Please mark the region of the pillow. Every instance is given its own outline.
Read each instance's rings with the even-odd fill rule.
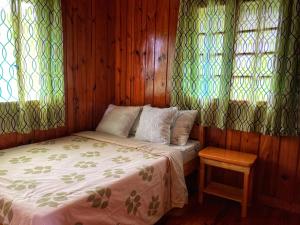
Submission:
[[[118,136],[123,137],[127,137],[131,128],[141,109],[141,107],[127,106],[117,106],[110,104],[107,109],[102,119],[96,129],[96,131],[100,131]]]
[[[170,129],[176,115],[177,110],[178,109],[174,107],[170,108],[156,108],[149,106],[144,106],[140,118],[139,124],[136,133],[135,138],[141,140],[159,143],[170,144]]]
[[[175,122],[172,127],[171,134],[171,144],[178,145],[186,145],[187,142],[192,128],[197,115],[197,111],[195,110],[185,110],[181,111],[178,111],[176,117]]]
[[[134,136],[135,136],[135,134],[137,130],[137,128],[139,124],[140,118],[142,111],[141,109],[131,129],[129,133],[129,135]],[[152,106],[149,104],[147,105],[145,106]]]

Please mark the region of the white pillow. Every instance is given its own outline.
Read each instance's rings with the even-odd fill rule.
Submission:
[[[140,118],[142,111],[143,110],[141,109],[132,127],[129,133],[129,135],[134,136],[135,136],[135,134],[137,130],[137,128],[139,124]],[[151,106],[149,103],[148,105],[144,105],[147,106]],[[142,106],[140,107],[142,108]]]
[[[127,137],[131,128],[132,128],[133,124],[137,117],[142,107],[136,106],[138,107],[132,106],[117,106],[110,104],[107,109],[102,119],[96,129],[96,131],[100,131],[118,136],[123,137]]]
[[[170,132],[171,126],[174,121],[177,112],[177,108],[174,107],[170,108],[156,108],[149,106],[144,106],[140,118],[139,124],[136,133],[135,138],[141,140],[159,143],[170,144]]]
[[[197,111],[195,110],[184,110],[182,111],[178,111],[177,114],[176,118],[171,130],[171,144],[178,145],[186,145],[187,142],[192,128],[197,115]]]

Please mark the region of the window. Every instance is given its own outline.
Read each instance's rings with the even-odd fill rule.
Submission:
[[[37,17],[37,13],[38,7],[30,1],[19,1],[20,6],[14,5],[18,3],[12,4],[10,0],[1,0],[0,3],[0,60],[0,102],[14,102],[19,100],[19,87],[21,87],[25,100],[27,101],[40,99],[41,84],[42,80],[41,77],[43,73],[41,69],[41,63],[42,47],[38,45],[42,42],[47,42],[47,39],[42,39],[39,35],[40,30],[39,27],[39,20]],[[22,78],[18,77],[17,70],[22,70]],[[18,16],[18,10],[20,10],[20,18],[16,19]],[[13,25],[13,19],[14,17],[17,24]],[[17,62],[17,55],[19,58],[19,62]],[[20,26],[17,29],[16,26]]]
[[[199,54],[200,76],[203,78],[199,80],[200,91],[200,95],[203,96],[207,93],[215,93],[215,97],[217,97],[219,87],[220,83],[220,78],[222,66],[223,56],[223,42],[224,36],[225,14],[225,5],[220,3],[213,7],[209,8],[204,5],[200,8],[199,13],[199,22],[200,30],[198,38],[199,38]],[[213,83],[205,82],[212,77],[214,81]]]
[[[278,30],[279,14],[279,3],[273,1],[268,4],[261,4],[257,1],[248,1],[244,2],[241,2],[239,8],[238,22],[236,34],[235,49],[233,68],[232,80],[231,99],[236,100],[248,100],[265,101],[270,97],[271,79],[274,73],[276,65],[276,39]],[[250,97],[251,90],[257,90]]]
[[[288,135],[299,135],[299,108],[300,100],[298,80],[299,76],[299,28],[299,0],[180,0],[180,6],[172,80],[171,105],[184,109],[196,109],[199,113],[199,123],[203,126],[211,126],[223,129],[227,128],[244,131],[260,132],[265,134]]]
[[[44,129],[55,128],[59,126],[63,126],[65,119],[63,57],[62,20],[60,0],[20,0],[16,1],[8,0],[0,0],[0,109],[1,113],[0,122],[0,134],[14,132],[26,133],[38,129]]]
[[[261,1],[239,1],[236,12],[238,21],[234,35],[234,50],[232,76],[232,84],[230,96],[231,100],[246,100],[265,101],[270,97],[271,79],[274,73],[276,66],[276,39],[278,30],[279,16],[279,5],[278,1],[272,1],[268,4],[261,4]],[[219,95],[220,78],[223,60],[225,15],[225,4],[218,3],[210,7],[205,6],[200,7],[199,14],[199,43],[200,55],[199,59],[200,71],[200,75],[204,78],[199,80],[200,92],[199,96],[204,96],[204,93],[213,93],[216,99]],[[252,95],[250,90],[257,90]],[[211,76],[215,82],[209,82],[205,80],[212,81]]]
[[[12,14],[10,5],[9,0],[1,0],[0,3],[0,62],[0,102],[13,101],[18,101],[18,94],[17,71],[17,67],[15,55],[15,45],[13,35],[13,30],[11,29],[12,25]]]

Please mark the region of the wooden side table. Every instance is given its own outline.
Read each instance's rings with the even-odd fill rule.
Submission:
[[[253,170],[257,157],[256,155],[212,147],[207,147],[199,152],[198,154],[200,158],[199,187],[199,202],[202,203],[204,193],[214,195],[236,201],[241,203],[242,209],[241,214],[242,218],[247,216],[247,211],[248,201],[252,193],[252,184]],[[243,189],[238,188],[210,181],[210,166],[222,168],[239,172],[243,173],[244,175]],[[208,167],[208,179],[206,187],[205,185],[205,170],[206,164]]]

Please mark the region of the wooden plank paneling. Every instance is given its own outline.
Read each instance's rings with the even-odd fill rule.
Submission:
[[[297,169],[296,173],[295,182],[293,186],[293,190],[294,196],[293,203],[299,205],[300,205],[300,194],[299,190],[300,184],[300,139],[299,141],[298,152]]]
[[[77,43],[78,55],[77,53],[78,66],[77,81],[75,85],[76,97],[78,100],[78,104],[76,113],[76,117],[78,118],[76,125],[75,125],[77,130],[83,130],[87,124],[87,117],[85,116],[87,112],[87,105],[86,101],[87,89],[87,67],[88,69],[87,62],[87,57],[89,54],[89,50],[90,46],[89,44],[90,40],[89,37],[91,33],[90,30],[88,33],[89,15],[89,11],[88,6],[91,4],[82,4],[80,7],[79,4],[76,8],[77,14],[75,18],[77,25],[78,42]],[[80,34],[86,34],[84,35],[78,35]]]
[[[95,39],[95,46],[96,50],[95,55],[95,70],[96,78],[94,87],[89,87],[94,89],[95,96],[95,100],[94,105],[95,109],[94,115],[96,124],[98,123],[102,116],[108,103],[108,99],[110,98],[111,92],[109,88],[108,82],[113,74],[109,75],[109,70],[107,70],[108,62],[108,48],[111,47],[109,42],[107,29],[108,23],[107,19],[108,15],[107,5],[105,1],[100,1],[96,0],[96,7],[97,11],[95,15],[95,31],[96,35]]]
[[[120,104],[125,106],[126,102],[126,98],[127,70],[127,20],[124,18],[127,18],[127,9],[128,9],[127,5],[127,1],[118,1],[120,5],[121,10],[120,11],[120,17],[121,37],[121,54],[118,56],[121,57],[121,66],[120,75],[121,79],[120,84]]]
[[[127,59],[126,66],[126,94],[125,103],[126,105],[130,105],[133,91],[133,87],[132,83],[133,79],[133,51],[134,33],[133,29],[135,25],[134,16],[135,1],[133,0],[128,0],[127,3],[127,16],[125,21],[127,22],[126,27],[126,61]]]
[[[241,140],[240,151],[248,153],[257,154],[258,154],[259,145],[260,141],[260,135],[256,133],[248,132],[242,132],[241,136]]]
[[[114,98],[115,90],[115,77],[114,73],[115,69],[115,59],[116,59],[114,50],[116,47],[115,25],[116,23],[116,1],[114,0],[109,3],[108,5],[107,14],[107,21],[106,26],[107,38],[106,43],[107,41],[106,55],[103,55],[107,58],[106,73],[106,77],[108,88],[107,94],[105,99],[106,101],[105,106],[104,104],[104,109],[106,109],[106,106],[111,103],[114,103],[115,97]],[[102,28],[100,28],[97,32],[101,32]],[[97,124],[99,121],[98,119]]]
[[[167,67],[168,65],[167,72],[167,78],[166,83],[167,81],[166,100],[166,105],[170,105],[171,82],[171,78],[173,71],[173,64],[175,53],[175,47],[174,43],[176,42],[176,35],[178,18],[179,8],[179,1],[177,0],[170,0],[169,15],[169,24],[168,43],[168,58]]]
[[[223,130],[216,128],[209,128],[211,129],[207,129],[207,145],[215,146],[216,147],[225,148],[226,146],[226,132]]]
[[[227,130],[226,133],[226,149],[228,149],[236,151],[240,151],[241,149],[241,144],[242,132],[237,131],[233,130]],[[231,171],[224,171],[223,174],[223,179],[226,184],[231,185],[242,187],[242,176],[239,174],[235,172]]]
[[[75,76],[77,69],[77,65],[74,65],[75,60],[74,44],[76,42],[76,32],[74,32],[75,28],[74,23],[75,22],[74,17],[74,1],[65,0],[62,5],[63,9],[64,33],[63,31],[64,39],[64,56],[65,74],[68,74],[65,77],[67,95],[66,98],[68,132],[72,132],[75,126],[74,121],[75,114],[74,113],[75,109],[74,98],[74,90]]]
[[[276,197],[282,200],[287,200],[288,202],[292,202],[294,193],[294,188],[296,175],[297,171],[298,157],[299,139],[297,138],[286,137],[282,137],[280,143],[280,149],[279,156],[278,165],[277,188]]]
[[[145,39],[146,35],[146,14],[143,13],[146,8],[146,1],[139,0],[135,0],[134,11],[134,20],[133,33],[134,31],[133,40],[132,44],[133,48],[132,56],[133,54],[133,70],[132,85],[131,101],[131,105],[140,105],[144,103],[144,79],[145,75],[143,69],[146,58],[146,54],[144,54],[146,49]]]
[[[275,197],[276,185],[276,178],[278,171],[278,165],[277,163],[279,159],[280,141],[280,139],[276,137],[262,135],[261,138],[259,149],[258,161],[257,170],[258,186],[259,190],[256,190],[263,194]]]
[[[118,105],[120,105],[121,99],[121,77],[122,73],[121,68],[121,58],[122,52],[121,43],[122,45],[121,39],[122,41],[121,34],[121,5],[120,1],[115,1],[115,36],[116,42],[114,51],[115,53],[115,69],[114,67],[115,74],[114,72],[115,78],[115,103]]]
[[[146,28],[147,26],[146,49],[146,69],[145,88],[145,104],[153,104],[153,90],[154,86],[155,64],[155,54],[156,32],[156,25],[155,21],[156,15],[156,6],[157,0],[152,0],[154,1],[146,1],[147,7],[146,6],[147,11],[142,13],[146,13],[147,17],[147,23]]]
[[[226,133],[226,148],[229,149],[233,150],[240,151],[241,141],[241,132],[233,130],[227,130]]]
[[[92,116],[88,117],[87,125],[89,129],[92,129],[95,123],[96,123],[95,118],[95,89],[96,71],[95,73],[96,67],[95,68],[96,60],[96,48],[94,47],[96,44],[96,0],[91,0],[91,4],[89,4],[88,11],[88,26],[87,30],[89,31],[89,38],[87,42],[88,47],[89,46],[88,50],[89,50],[87,58],[87,74],[85,75],[89,76],[89,79],[87,79],[87,92],[86,97],[87,111],[87,115],[91,115]]]
[[[169,21],[169,0],[163,0],[165,1],[158,0],[156,8],[156,28],[155,51],[155,63],[154,86],[154,100],[153,104],[157,106],[161,106],[162,107],[166,105],[167,73],[168,51],[168,41],[169,33],[168,35],[169,27],[168,29]]]

